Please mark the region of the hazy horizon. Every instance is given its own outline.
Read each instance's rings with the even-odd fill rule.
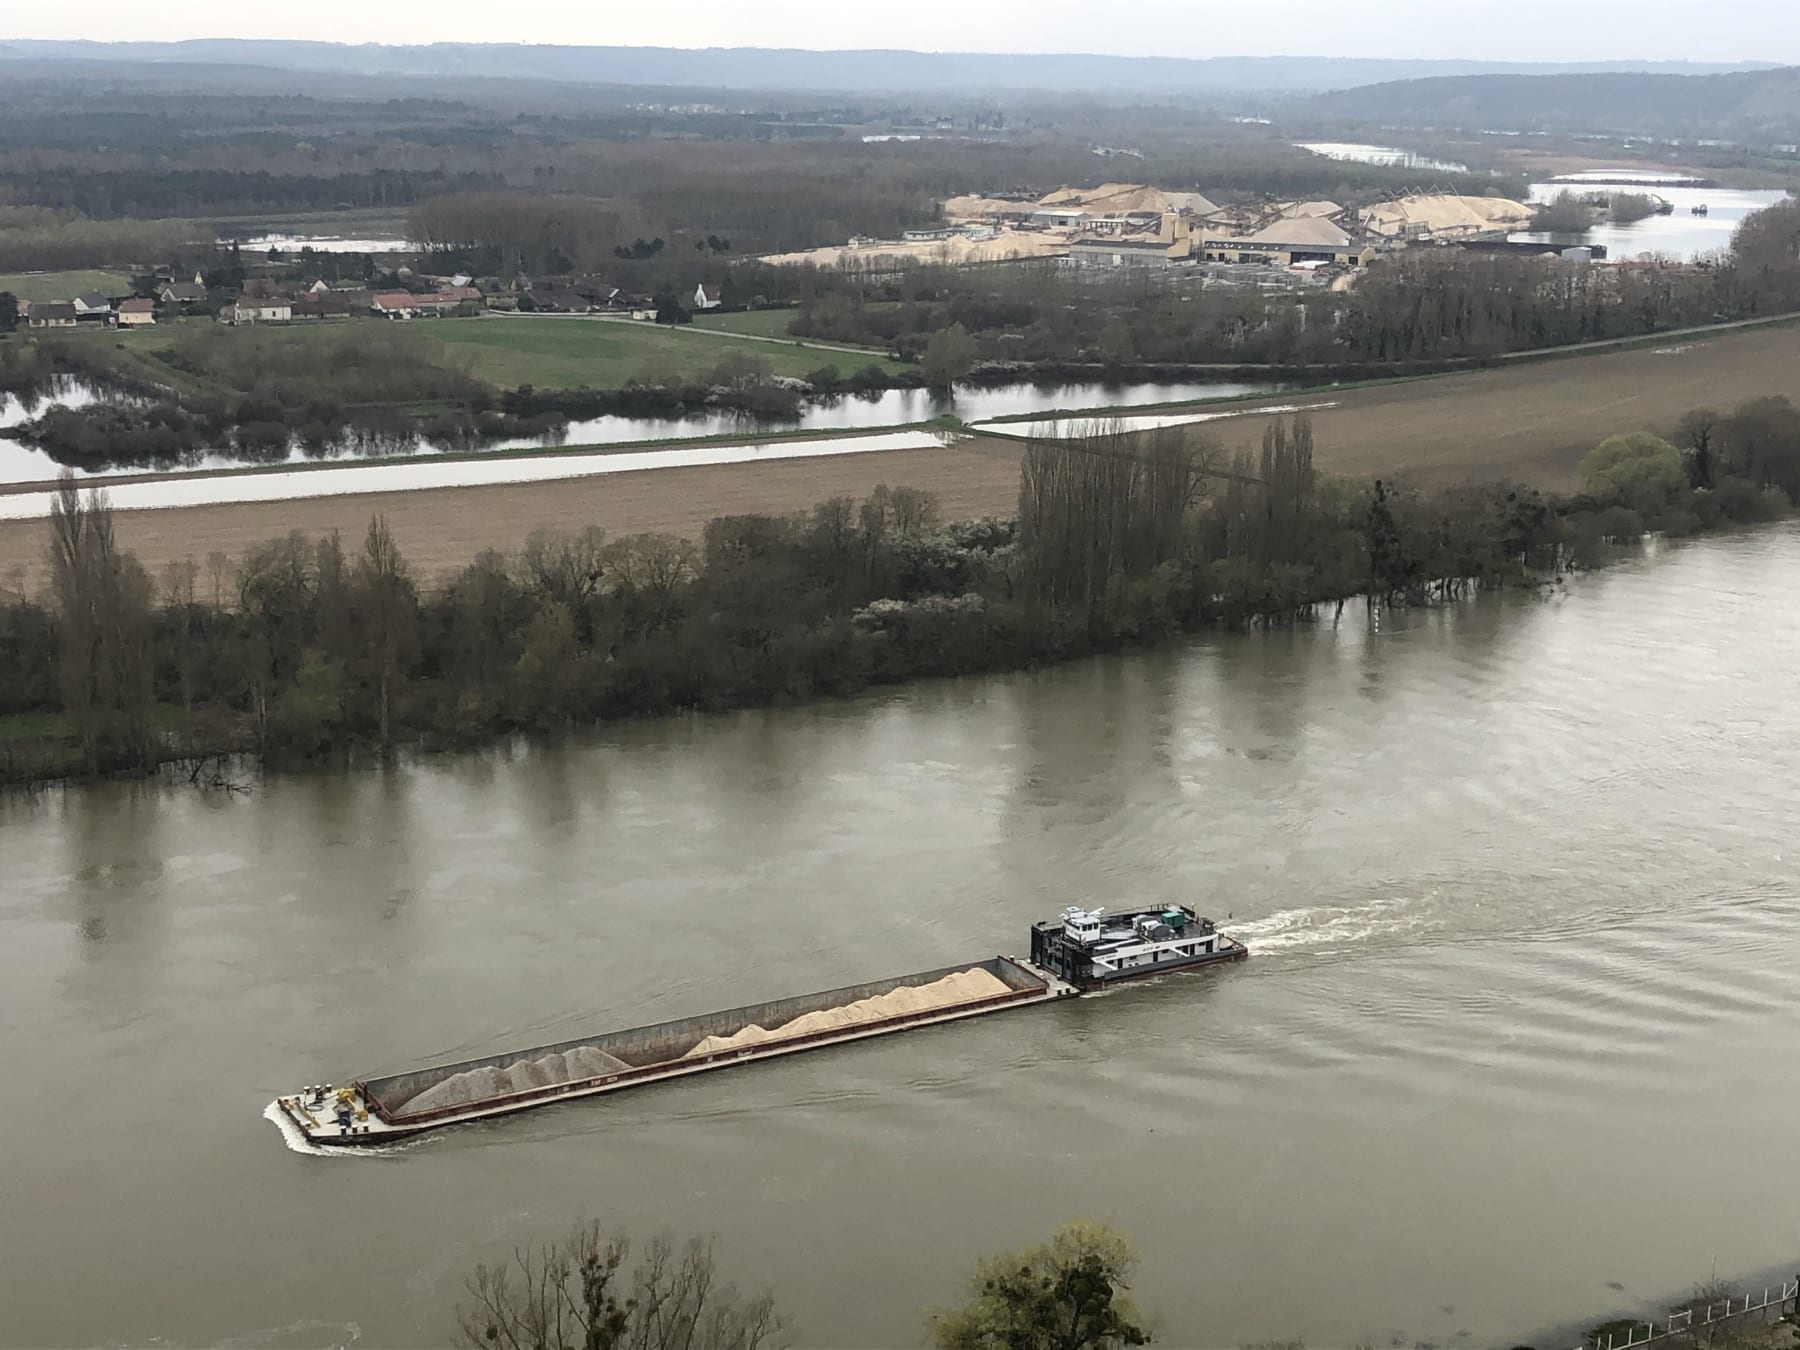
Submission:
[[[1378,20],[1337,0],[1287,0],[1281,32],[1222,31],[1199,20],[1187,0],[1139,0],[1128,23],[1097,23],[1093,4],[1062,0],[970,6],[946,0],[917,0],[905,9],[860,12],[823,0],[788,0],[779,6],[742,6],[730,0],[694,0],[676,10],[610,7],[573,15],[557,0],[519,0],[501,9],[464,0],[399,0],[377,7],[345,0],[312,0],[300,33],[292,9],[247,10],[236,0],[194,0],[168,7],[145,7],[140,0],[79,0],[72,4],[9,14],[0,24],[0,40],[169,41],[224,38],[333,41],[353,44],[512,43],[573,46],[843,50],[879,49],[1007,55],[1348,58],[1583,63],[1619,61],[1800,63],[1800,8],[1787,0],[1724,0],[1707,8],[1707,24],[1693,25],[1694,7],[1674,0],[1593,0],[1571,25],[1567,5],[1534,0],[1460,8],[1447,23],[1441,6],[1418,0],[1391,0]]]

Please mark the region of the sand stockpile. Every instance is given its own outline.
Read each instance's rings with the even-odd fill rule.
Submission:
[[[815,249],[810,251],[763,256],[760,260],[771,265],[810,265],[822,267],[897,268],[908,265],[936,265],[957,266],[1063,256],[1067,250],[1066,237],[1041,231],[1020,231],[1001,229],[992,239],[974,240],[959,234],[946,239],[915,241],[881,241]]]
[[[1422,230],[1438,236],[1453,237],[1521,227],[1529,223],[1534,210],[1527,204],[1504,198],[1472,197],[1453,194],[1419,194],[1372,206],[1363,213],[1364,227],[1372,234],[1395,237]]]
[[[582,1046],[566,1052],[547,1054],[537,1059],[517,1061],[503,1068],[483,1067],[459,1073],[430,1086],[402,1104],[399,1114],[412,1115],[446,1108],[465,1106],[491,1098],[531,1089],[585,1080],[628,1069],[630,1065],[592,1046]]]
[[[988,220],[1013,216],[1028,216],[1037,208],[1035,203],[983,197],[978,195],[965,195],[946,199],[942,204],[942,211],[947,220]]]
[[[825,1031],[846,1028],[904,1014],[938,1010],[1011,992],[1010,986],[986,970],[974,969],[952,974],[925,986],[908,986],[839,1007],[804,1014],[772,1030],[753,1023],[728,1036],[707,1036],[682,1057],[687,1058]]]

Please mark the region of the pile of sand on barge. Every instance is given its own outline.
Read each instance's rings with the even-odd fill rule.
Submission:
[[[531,1089],[604,1076],[630,1067],[623,1061],[592,1046],[582,1046],[566,1052],[547,1054],[535,1060],[521,1059],[503,1068],[483,1067],[456,1074],[429,1087],[403,1103],[404,1114],[409,1115],[466,1105]]]
[[[729,1036],[707,1036],[682,1057],[689,1058],[825,1031],[844,1029],[901,1015],[938,1010],[1014,992],[1006,983],[984,969],[973,969],[952,974],[924,986],[902,986],[889,992],[842,1006],[806,1013],[771,1030],[753,1022]]]

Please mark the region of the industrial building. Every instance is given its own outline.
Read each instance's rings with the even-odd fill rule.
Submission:
[[[1367,240],[1357,238],[1327,218],[1316,216],[1280,218],[1247,235],[1222,233],[1212,229],[1203,230],[1193,247],[1194,256],[1201,261],[1291,266],[1300,263],[1319,263],[1355,267],[1361,265],[1368,250]]]

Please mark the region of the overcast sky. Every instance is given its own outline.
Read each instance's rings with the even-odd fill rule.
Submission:
[[[298,37],[393,43],[448,41],[543,42],[560,44],[841,48],[898,47],[918,50],[1100,53],[1130,55],[1330,55],[1535,60],[1658,59],[1800,61],[1800,0],[1390,0],[1374,5],[1341,0],[1127,0],[1122,5],[1094,0],[886,0],[676,0],[672,3],[614,0],[309,0],[302,4],[257,4],[250,0],[66,0],[59,4],[0,0],[0,38],[171,39],[189,37]]]

